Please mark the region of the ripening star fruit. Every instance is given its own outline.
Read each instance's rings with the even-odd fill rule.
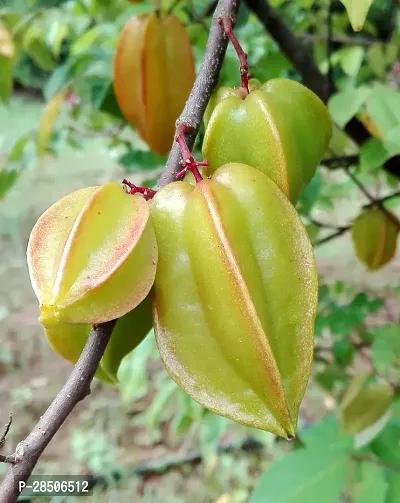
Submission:
[[[249,95],[241,88],[234,89],[224,87],[217,90],[212,97],[205,115],[206,131],[203,144],[203,156],[209,163],[209,167],[204,171],[209,175],[225,163],[234,162],[246,163],[258,169],[271,178],[295,205],[304,188],[314,176],[319,162],[330,141],[332,130],[332,123],[327,109],[320,99],[311,91],[296,81],[278,78],[271,80],[260,86],[256,81],[250,81]]]
[[[124,116],[128,119],[151,149],[160,154],[166,154],[170,148],[175,134],[175,122],[182,110],[191,90],[195,77],[194,64],[190,40],[185,29],[176,16],[152,13],[134,16],[125,25],[118,40],[114,60],[114,88],[117,101]]]
[[[317,276],[312,247],[303,224],[291,203],[273,182],[258,170],[244,164],[232,163],[219,168],[210,179],[204,179],[194,186],[182,181],[171,183],[160,190],[151,201],[151,213],[158,243],[159,259],[155,282],[154,326],[158,347],[165,366],[178,385],[203,406],[240,423],[270,431],[288,439],[295,435],[299,408],[309,376],[313,352],[313,330],[317,304]]]
[[[96,373],[96,377],[105,382],[110,383],[114,383],[118,382],[117,375],[120,364],[123,358],[137,347],[151,330],[152,324],[151,294],[149,294],[136,308],[119,318],[113,330],[111,337]],[[46,337],[52,349],[69,362],[75,364],[78,360],[85,345],[92,326],[87,324],[58,324],[60,325],[49,327],[44,329]]]
[[[30,236],[27,252],[28,268],[32,285],[40,304],[40,320],[46,328],[63,324],[96,324],[119,318],[133,309],[148,295],[154,281],[157,261],[157,248],[154,230],[151,223],[148,203],[139,195],[128,195],[117,183],[111,182],[102,186],[85,188],[69,194],[50,207],[37,221]]]
[[[360,261],[364,263],[370,271],[377,270],[387,264],[394,256],[396,252],[398,234],[399,234],[399,226],[378,208],[374,208],[365,211],[360,215],[356,219],[353,223],[351,229],[352,238],[356,254]]]

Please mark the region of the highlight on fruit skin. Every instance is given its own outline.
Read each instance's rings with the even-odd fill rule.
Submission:
[[[157,247],[154,230],[150,220],[148,203],[139,195],[128,195],[117,183],[111,182],[99,187],[90,187],[78,190],[64,197],[44,212],[35,225],[30,236],[27,251],[28,270],[33,288],[40,304],[40,320],[44,326],[49,327],[61,324],[96,324],[119,318],[136,307],[147,296],[154,282],[157,262]]]
[[[154,329],[159,350],[164,364],[177,384],[204,407],[243,424],[270,431],[285,438],[292,438],[296,431],[299,407],[309,378],[313,351],[313,334],[318,295],[317,276],[312,247],[301,219],[288,199],[271,180],[258,170],[244,164],[232,163],[222,167],[209,179],[205,179],[194,185],[181,181],[172,183],[159,190],[151,202],[151,212],[159,249],[159,259],[154,289]]]
[[[122,113],[137,130],[142,139],[149,145],[152,150],[162,155],[167,153],[171,147],[175,132],[175,122],[182,110],[191,90],[195,77],[194,63],[190,40],[185,29],[176,16],[152,13],[134,16],[124,26],[117,42],[113,66],[115,95]]]
[[[149,293],[145,299],[134,309],[123,316],[119,318],[114,328],[110,339],[95,375],[101,380],[106,383],[111,384],[118,382],[117,373],[122,360],[125,356],[131,352],[141,343],[152,328],[152,320],[151,293]],[[88,324],[59,324],[55,326],[44,328],[45,335],[52,349],[65,359],[71,363],[76,364],[87,341],[92,326]]]
[[[379,208],[373,208],[365,211],[358,216],[353,223],[351,229],[351,233],[356,255],[360,261],[364,263],[369,271],[376,271],[391,261],[396,252],[398,235],[400,230],[398,225],[392,220]]]
[[[260,170],[275,182],[291,201],[294,205],[303,190],[313,177],[323,154],[328,146],[332,133],[332,123],[328,110],[320,99],[310,90],[298,82],[289,79],[275,78],[261,85],[254,79],[250,81],[249,94],[243,94],[243,88],[232,88],[222,87],[215,91],[211,98],[204,117],[206,128],[203,145],[203,156],[210,164],[204,171],[208,176],[225,163],[238,162],[250,165]]]

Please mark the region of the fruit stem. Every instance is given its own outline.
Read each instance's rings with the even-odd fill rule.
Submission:
[[[225,34],[229,39],[233,46],[237,54],[240,63],[241,83],[241,87],[245,89],[248,95],[249,93],[249,89],[248,85],[250,77],[248,73],[249,69],[248,62],[247,63],[248,55],[243,50],[239,42],[234,33],[232,25],[232,19],[229,17],[218,17],[218,22],[223,28]]]
[[[131,182],[127,181],[129,180],[124,179],[122,182],[125,191],[129,194],[134,194],[138,193],[142,194],[145,200],[148,200],[153,198],[156,193],[156,191],[146,187],[137,186]]]
[[[176,176],[178,179],[183,178],[187,171],[191,171],[197,183],[203,180],[203,178],[198,169],[198,166],[208,166],[208,162],[204,161],[196,162],[191,153],[186,143],[184,135],[190,131],[190,127],[185,124],[180,124],[177,129],[175,140],[179,145],[181,150],[182,155],[182,159],[181,163],[184,167]]]

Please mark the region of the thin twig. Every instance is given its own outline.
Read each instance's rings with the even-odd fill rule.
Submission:
[[[398,192],[395,192],[386,196],[369,203],[363,206],[363,208],[368,208],[377,204],[378,203],[383,203],[390,200],[400,197],[400,191],[396,191]]]
[[[90,385],[110,337],[116,321],[115,320],[97,326],[91,331],[87,342],[79,359],[67,381],[26,439],[19,443],[13,455],[14,459],[0,488],[0,503],[13,503],[17,500],[19,493],[17,481],[26,481],[29,477],[40,456],[45,448],[64,422],[76,405],[80,401],[90,394]]]
[[[342,235],[351,229],[351,225],[341,226],[332,226],[329,224],[325,224],[311,218],[309,218],[310,222],[322,228],[333,228],[337,230],[329,235],[314,242],[313,245],[314,247],[319,246],[332,240]],[[392,199],[400,197],[400,191],[398,191],[383,197],[379,199],[375,199],[362,207],[365,209],[375,206],[378,206],[383,203]]]
[[[335,230],[341,230],[342,228],[342,227],[327,223],[321,222],[318,220],[311,217],[307,217],[310,222],[311,223],[316,226],[322,228],[332,229]]]
[[[203,60],[192,90],[181,115],[176,123],[178,128],[181,123],[191,130],[185,137],[186,143],[191,151],[198,132],[205,110],[212,92],[217,83],[224,56],[227,48],[228,40],[223,30],[218,22],[218,18],[229,17],[235,21],[240,0],[220,0],[215,11]],[[176,180],[176,175],[182,168],[180,163],[182,159],[181,150],[178,144],[174,142],[165,167],[158,184],[159,187]]]
[[[85,398],[90,392],[90,385],[113,330],[116,320],[96,326],[91,332],[84,349],[68,380],[27,438],[19,443],[13,456],[15,464],[11,465],[0,488],[0,503],[16,503],[19,493],[16,481],[26,481],[29,477],[43,451],[79,401]],[[214,17],[209,36],[203,61],[192,90],[181,115],[176,125],[185,124],[192,129],[186,139],[190,149],[192,147],[206,107],[211,94],[217,82],[228,41],[217,21],[220,17],[228,16],[235,21],[240,0],[219,0]],[[158,183],[160,187],[176,179],[176,173],[181,169],[180,162],[181,158],[179,145],[174,142],[165,169]]]
[[[0,448],[1,448],[5,441],[11,426],[12,422],[12,413],[9,414],[9,419],[4,428],[4,431],[0,439]]]
[[[346,226],[341,228],[337,231],[331,234],[312,243],[314,247],[316,247],[326,243],[342,235],[347,232],[350,228],[350,226]]]
[[[397,226],[400,230],[400,222],[398,218],[393,213],[386,209],[384,205],[381,200],[375,198],[366,188],[358,178],[358,177],[351,172],[349,168],[345,168],[345,171],[351,180],[356,184],[359,189],[371,203],[371,206],[376,206]]]
[[[358,154],[354,155],[341,156],[333,157],[321,160],[320,164],[329,169],[332,170],[340,169],[358,164],[360,159]]]

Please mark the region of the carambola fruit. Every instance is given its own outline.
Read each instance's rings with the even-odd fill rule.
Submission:
[[[119,318],[113,330],[111,337],[96,373],[96,376],[104,382],[113,383],[117,382],[117,375],[120,364],[123,358],[137,347],[150,331],[152,326],[151,293],[134,309],[123,316]],[[85,345],[92,326],[91,325],[67,324],[59,324],[59,325],[43,329],[50,345],[58,354],[71,363],[75,364],[78,360]]]
[[[380,208],[367,209],[357,217],[353,223],[351,228],[351,232],[356,254],[360,261],[364,263],[370,271],[376,270],[387,264],[394,256],[396,252],[398,234],[400,229],[398,225],[386,215]]]
[[[155,283],[154,326],[158,347],[165,366],[179,386],[204,407],[241,423],[270,431],[287,438],[294,437],[299,409],[309,376],[313,352],[313,333],[317,304],[317,276],[312,248],[306,231],[294,207],[274,183],[261,172],[243,164],[236,163],[220,167],[210,179],[205,179],[195,185],[180,181],[169,184],[157,193],[151,203],[151,212],[159,249],[159,259]]]
[[[272,179],[294,204],[304,188],[313,177],[319,162],[330,141],[332,130],[331,120],[327,109],[320,99],[311,91],[299,83],[288,79],[277,78],[269,81],[259,87],[251,80],[249,95],[243,95],[243,89],[223,88],[218,89],[211,98],[205,117],[206,129],[203,145],[203,156],[209,163],[209,167],[205,169],[206,174],[211,174],[222,165],[231,162],[245,163],[258,169]]]
[[[128,195],[117,183],[111,182],[102,186],[85,188],[69,194],[50,207],[37,221],[30,236],[27,252],[28,267],[32,285],[40,304],[40,320],[45,327],[53,327],[62,324],[96,324],[119,318],[133,309],[147,296],[153,284],[157,265],[157,248],[154,231],[150,219],[148,203],[139,195]]]
[[[114,90],[120,108],[125,117],[135,126],[139,134],[152,150],[160,154],[166,154],[172,146],[175,130],[175,122],[181,112],[188,97],[195,78],[194,65],[190,40],[184,28],[177,17],[172,15],[163,16],[155,13],[134,16],[125,25],[118,40],[114,60]]]

